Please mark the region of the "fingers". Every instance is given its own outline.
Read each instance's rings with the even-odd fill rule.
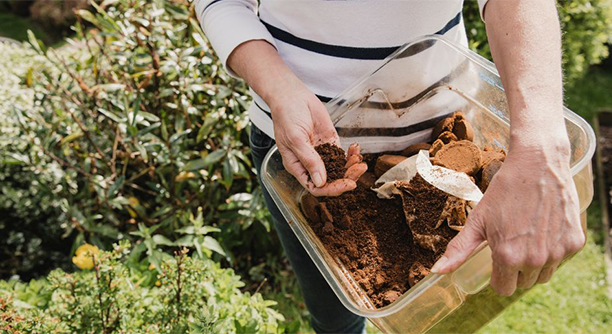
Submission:
[[[461,266],[472,253],[484,240],[483,224],[475,218],[469,219],[468,220],[464,228],[448,245],[444,255],[435,263],[431,270],[431,272],[439,274],[445,274],[451,272]]]
[[[354,165],[361,162],[362,160],[362,156],[360,155],[349,155],[347,159],[347,162],[345,166],[347,168],[349,168]]]
[[[345,178],[355,181],[356,181],[366,172],[368,167],[366,163],[360,163],[350,166],[345,173]]]
[[[302,186],[307,189],[309,188],[309,184],[313,184],[309,180],[309,174],[295,154],[291,150],[285,149],[281,149],[279,146],[279,152],[281,153],[283,165],[288,172],[293,175]]]
[[[544,284],[542,283],[547,283],[552,277],[558,266],[558,264],[551,264],[553,265],[546,266],[543,268],[539,274],[539,276],[537,279],[537,283]]]
[[[360,148],[359,144],[355,143],[352,143],[349,147],[347,153],[349,157],[352,156],[360,156]]]
[[[305,170],[307,170],[313,183],[316,187],[320,187],[324,185],[326,180],[326,170],[323,162],[321,158],[307,138],[300,139],[298,138],[292,140],[290,149],[299,160]]]
[[[354,190],[357,186],[356,182],[350,179],[340,179],[327,184],[320,188],[314,187],[312,184],[307,188],[311,194],[317,197],[323,196],[332,197],[338,196],[345,192],[349,191]]]
[[[538,268],[539,269],[527,270],[521,270],[518,275],[517,282],[517,288],[524,289],[530,288],[535,284],[538,279],[539,276],[542,269]]]
[[[510,296],[515,292],[517,284],[518,276],[518,270],[508,266],[502,265],[498,262],[493,261],[493,267],[492,274],[490,283],[492,288],[499,294],[505,296]]]

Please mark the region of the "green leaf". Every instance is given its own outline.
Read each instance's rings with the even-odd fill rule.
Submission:
[[[137,137],[141,137],[156,129],[160,127],[161,123],[157,123],[142,129],[138,132]]]
[[[145,163],[149,162],[148,161],[148,156],[146,148],[139,142],[135,142],[134,144],[140,153]]]
[[[235,173],[233,172],[233,168],[231,162],[231,158],[226,160],[225,159],[223,166],[223,181],[222,183],[228,188],[230,187],[233,182]]]
[[[98,108],[98,111],[115,122],[118,123],[124,123],[125,121],[125,119],[110,111],[106,110],[102,108]]]
[[[194,246],[193,239],[194,241],[194,236],[190,235],[185,235],[187,236],[184,236],[175,241],[174,244],[178,246],[190,247]]]
[[[118,177],[109,189],[107,196],[107,198],[111,198],[114,197],[118,190],[123,186],[124,180],[125,179],[124,176],[119,176],[121,177]]]
[[[31,30],[28,30],[27,33],[29,42],[32,46],[38,53],[43,55],[46,54],[47,50],[45,46],[42,41],[38,40],[35,35]]]
[[[107,84],[97,85],[92,88],[93,90],[100,89],[98,90],[103,90],[107,92],[113,92],[125,89],[125,85],[122,84],[112,83],[111,84]]]
[[[197,159],[189,161],[185,166],[184,169],[188,171],[198,170],[201,169],[206,168],[211,165],[221,160],[226,154],[226,149],[219,149],[209,154],[204,158]]]
[[[206,41],[205,41],[203,36],[199,33],[198,32],[194,32],[192,35],[193,39],[199,44],[202,46],[206,47],[207,45]]]
[[[99,23],[95,16],[90,11],[82,9],[76,11],[76,14],[82,18],[83,19],[97,26],[99,26]]]
[[[173,246],[176,244],[170,240],[166,237],[162,235],[158,234],[157,234],[152,237],[152,238],[154,242],[158,245]]]
[[[205,236],[202,245],[206,248],[216,252],[224,256],[226,255],[225,251],[223,249],[220,245],[217,240],[209,236]]]
[[[146,112],[142,111],[140,111],[140,115],[145,119],[148,121],[153,122],[159,122],[160,120],[161,119],[157,116],[151,113]]]
[[[63,145],[83,136],[83,133],[81,132],[77,132],[65,137],[60,141],[60,145]]]
[[[132,120],[131,125],[135,127],[136,123],[137,116],[140,110],[140,107],[141,99],[139,94],[134,103]]]
[[[189,135],[187,134],[191,133],[191,129],[190,129],[176,133],[171,136],[169,140],[171,144],[173,144],[179,139],[184,136]]]

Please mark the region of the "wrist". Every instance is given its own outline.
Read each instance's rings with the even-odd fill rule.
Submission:
[[[271,109],[273,110],[282,108],[289,103],[296,103],[304,93],[309,92],[307,88],[296,75],[289,71],[282,74],[271,77],[270,82],[266,84],[261,93],[257,92]]]
[[[538,162],[543,162],[560,166],[569,166],[569,161],[571,153],[571,145],[564,127],[563,132],[557,131],[547,131],[543,134],[540,132],[512,132],[510,138],[509,156],[517,156],[523,158],[528,158],[529,161]]]

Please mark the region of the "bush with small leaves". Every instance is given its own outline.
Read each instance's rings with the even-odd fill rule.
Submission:
[[[269,250],[278,251],[278,244],[269,237],[270,223],[257,185],[248,147],[247,86],[224,72],[198,25],[190,4],[182,0],[162,1],[118,0],[105,7],[92,2],[92,10],[77,10],[76,38],[70,40],[62,52],[47,48],[32,35],[29,43],[50,65],[27,73],[35,96],[31,107],[15,108],[21,134],[40,154],[37,160],[27,156],[22,163],[28,166],[59,166],[63,174],[52,195],[61,210],[65,234],[75,236],[76,244],[86,241],[104,248],[119,239],[139,240],[147,230],[153,243],[164,247],[181,246],[213,249],[231,264],[248,268],[252,262],[264,258]],[[201,225],[213,226],[220,231],[218,239],[221,243],[215,250],[207,237],[189,237],[184,235],[199,207]]]
[[[28,284],[10,282],[0,282],[0,329],[26,332],[89,333],[244,333],[278,333],[283,331],[283,316],[272,308],[276,302],[264,300],[260,294],[243,293],[239,290],[244,285],[231,269],[223,269],[212,260],[188,256],[186,248],[176,252],[174,257],[168,257],[158,266],[134,262],[129,259],[130,247],[128,242],[122,242],[113,246],[113,251],[90,253],[93,267],[70,274],[58,269],[49,274],[48,280],[39,296],[44,296],[44,301],[37,300],[22,291],[39,287],[42,281],[34,281]]]
[[[33,109],[34,89],[31,88],[33,74],[48,66],[45,58],[26,46],[0,42],[0,112],[0,236],[0,277],[8,277],[19,274],[24,280],[45,273],[59,265],[64,264],[70,250],[70,243],[66,244],[63,237],[65,230],[61,225],[67,223],[67,217],[61,209],[61,202],[58,198],[64,173],[58,164],[46,158],[34,143],[37,139],[34,135],[23,132],[20,125],[37,126],[36,120],[27,120],[18,118],[14,108]]]

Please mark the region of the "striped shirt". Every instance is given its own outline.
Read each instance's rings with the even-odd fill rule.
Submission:
[[[459,44],[468,45],[462,17],[463,0],[371,0],[367,1],[351,0],[260,0],[259,7],[256,0],[195,0],[198,18],[205,33],[226,68],[229,55],[239,45],[250,40],[264,40],[272,44],[289,67],[321,101],[327,102],[365,74],[373,70],[385,58],[405,43],[424,35],[439,34]],[[251,121],[273,138],[273,126],[268,106],[255,92],[251,91],[254,102],[248,110]],[[487,0],[478,0],[482,12]]]

